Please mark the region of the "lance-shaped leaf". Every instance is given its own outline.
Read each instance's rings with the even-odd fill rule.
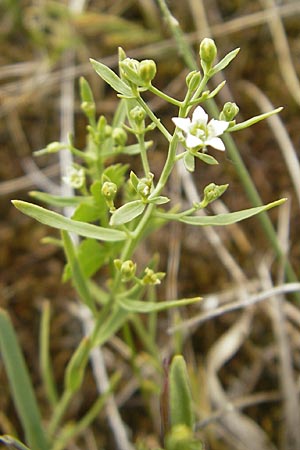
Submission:
[[[226,68],[237,55],[240,49],[238,48],[235,49],[227,54],[224,58],[211,69],[209,73],[210,77],[211,77],[222,70]]]
[[[92,198],[90,197],[77,196],[67,197],[57,195],[53,195],[48,193],[36,191],[32,191],[28,193],[30,194],[30,196],[37,200],[38,200],[49,205],[57,207],[76,206],[82,202],[83,201],[92,201]]]
[[[187,305],[192,304],[201,300],[201,297],[196,297],[192,298],[159,302],[141,301],[132,299],[123,299],[118,301],[121,307],[130,312],[143,313],[147,313],[158,312],[172,308],[179,307]]]
[[[231,213],[222,214],[213,216],[190,216],[178,218],[178,220],[184,223],[197,226],[221,226],[233,224],[251,217],[270,209],[276,206],[279,206],[287,200],[284,198],[277,201],[261,206],[235,212]]]
[[[136,200],[125,204],[119,208],[115,211],[113,213],[110,220],[110,224],[114,226],[119,225],[121,225],[129,222],[135,218],[142,214],[146,206],[146,204],[140,200]]]
[[[133,96],[131,90],[128,85],[121,80],[116,73],[109,68],[105,65],[93,59],[89,59],[94,69],[99,76],[117,92],[127,97],[131,97]]]
[[[49,450],[48,444],[42,427],[42,423],[40,414],[33,388],[29,375],[28,370],[11,321],[8,315],[4,310],[0,309],[0,350],[9,381],[14,403],[25,433],[27,443],[32,450]]]
[[[193,155],[207,164],[211,165],[215,165],[219,164],[218,162],[215,158],[210,155],[205,153],[198,152]]]
[[[237,124],[233,126],[228,129],[228,132],[232,132],[239,131],[243,129],[247,128],[258,122],[268,118],[273,115],[279,113],[283,108],[284,107],[279,107],[273,110],[259,115]]]
[[[13,200],[12,202],[16,208],[25,214],[44,224],[57,229],[63,230],[83,236],[105,241],[122,241],[126,239],[127,235],[123,231],[106,228],[70,219],[54,212],[33,204],[26,202],[17,200]]]

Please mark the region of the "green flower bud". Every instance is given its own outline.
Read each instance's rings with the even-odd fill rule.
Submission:
[[[219,117],[220,120],[224,120],[228,122],[232,121],[235,118],[239,111],[239,107],[234,103],[230,102],[226,102],[223,107],[223,109]]]
[[[127,139],[127,135],[126,131],[122,128],[121,127],[117,127],[112,130],[112,137],[116,145],[119,146],[123,147],[126,143]]]
[[[213,40],[209,38],[204,38],[206,39],[203,39],[200,45],[199,55],[200,55],[201,64],[203,68],[203,69],[206,73],[212,66],[217,54],[217,48],[215,44],[214,40]]]
[[[110,201],[114,200],[115,197],[117,193],[117,185],[114,183],[109,181],[105,181],[102,186],[102,187],[101,191],[106,200]]]
[[[158,272],[156,273],[151,269],[147,267],[145,270],[145,274],[142,280],[142,283],[145,285],[156,285],[161,284],[161,280],[165,277],[165,273],[161,272]]]
[[[96,112],[96,108],[95,103],[91,102],[83,101],[81,104],[81,108],[84,113],[87,117],[94,117]]]
[[[146,113],[143,108],[139,107],[141,106],[136,106],[131,110],[129,114],[131,119],[133,119],[136,123],[137,125],[141,125],[145,119],[146,117]]]
[[[123,262],[119,259],[115,259],[117,260],[114,260],[114,264],[117,270],[121,272],[122,276],[122,281],[124,282],[128,281],[134,277],[136,272],[136,263],[135,263],[131,260],[127,260]]]
[[[152,175],[151,173],[149,178],[144,178],[140,179],[137,185],[137,187],[136,189],[138,194],[140,194],[143,199],[147,199],[149,196],[150,195],[153,182],[153,173]]]
[[[193,92],[194,91],[197,89],[201,80],[201,75],[199,71],[193,71],[189,73],[186,78],[186,83],[189,90]]]
[[[105,138],[107,138],[111,137],[112,133],[112,127],[110,125],[106,125],[105,127],[104,134]]]
[[[126,80],[131,82],[136,85],[139,85],[139,76],[138,74],[140,62],[136,60],[128,57],[119,62],[121,77]]]
[[[134,277],[136,272],[136,265],[132,260],[128,260],[123,262],[121,267],[120,271],[122,275],[122,281],[128,281]]]
[[[151,81],[152,81],[156,74],[156,65],[154,61],[152,60],[142,60],[139,65],[138,74],[141,80],[141,84],[144,85],[149,85]]]
[[[204,189],[204,197],[200,204],[202,208],[206,207],[207,205],[217,199],[225,192],[228,187],[228,184],[222,185],[217,185],[213,183],[208,184]]]

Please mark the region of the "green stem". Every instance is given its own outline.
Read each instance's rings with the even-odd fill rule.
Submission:
[[[150,172],[150,168],[147,155],[147,150],[145,145],[144,134],[137,134],[137,137],[141,153],[140,152],[143,168],[146,179],[149,176]]]
[[[178,100],[174,99],[158,89],[155,86],[151,85],[148,88],[148,90],[157,96],[161,98],[167,102],[179,107],[182,105],[182,102]]]
[[[165,137],[169,142],[171,141],[172,137],[172,136],[162,124],[161,122],[155,115],[141,97],[140,96],[136,98],[137,101],[140,105],[146,112],[152,121]]]
[[[50,355],[49,346],[50,324],[50,304],[48,301],[43,304],[43,308],[41,321],[40,328],[40,364],[42,377],[47,395],[47,396],[52,407],[55,407],[58,401],[58,397],[53,375],[53,373],[49,353]]]

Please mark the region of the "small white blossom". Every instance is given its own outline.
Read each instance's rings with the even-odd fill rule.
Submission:
[[[173,123],[184,133],[186,147],[192,149],[199,148],[205,148],[207,145],[221,151],[225,151],[225,147],[223,141],[218,136],[222,135],[224,131],[228,128],[229,124],[227,121],[212,119],[208,122],[208,116],[202,107],[198,106],[194,111],[192,115],[192,120],[189,118],[183,118],[177,117],[172,119]]]
[[[79,189],[80,188],[84,185],[85,181],[85,173],[83,168],[77,168],[73,166],[71,166],[67,171],[67,175],[63,177],[63,181],[68,185],[75,189]]]

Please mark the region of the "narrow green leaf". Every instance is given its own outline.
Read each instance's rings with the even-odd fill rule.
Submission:
[[[12,202],[16,208],[25,214],[48,226],[80,235],[81,236],[93,238],[105,241],[122,241],[126,239],[127,235],[123,231],[99,227],[95,225],[77,221],[70,219],[41,207],[30,203],[18,200],[13,200]]]
[[[170,422],[171,427],[178,425],[186,425],[189,429],[193,429],[195,420],[192,405],[192,399],[186,365],[184,359],[181,355],[176,355],[173,359],[171,363],[169,374]]]
[[[42,427],[41,417],[28,371],[23,355],[18,342],[17,337],[10,319],[7,313],[2,309],[0,309],[0,349],[10,385],[13,399],[16,409],[24,430],[27,444],[34,450],[50,450]]]
[[[283,108],[284,107],[279,107],[275,109],[266,113],[264,113],[237,124],[233,126],[228,129],[228,132],[232,132],[239,131],[243,129],[247,128],[258,122],[268,118],[269,117],[280,112]]]
[[[117,92],[127,97],[132,97],[132,93],[131,90],[128,85],[121,80],[115,72],[105,65],[93,59],[89,59],[94,69],[99,76]]]
[[[129,311],[129,312],[146,313],[159,312],[171,308],[184,306],[195,303],[201,300],[200,296],[195,298],[176,300],[167,301],[159,302],[141,301],[133,299],[121,299],[117,301],[123,309]]]
[[[220,226],[229,225],[251,217],[277,206],[279,206],[287,200],[284,198],[262,206],[256,207],[231,213],[222,214],[214,216],[188,216],[176,219],[182,222],[187,224],[199,226]]]
[[[68,392],[74,393],[79,390],[81,386],[83,381],[88,360],[91,348],[91,343],[88,337],[84,336],[71,357],[66,367],[64,380],[65,390]]]
[[[238,48],[236,48],[236,49],[230,52],[217,64],[213,67],[209,74],[210,76],[211,77],[222,70],[226,68],[237,55],[240,49]]]
[[[114,226],[124,224],[129,222],[135,218],[142,214],[146,206],[147,205],[140,200],[136,200],[125,204],[119,208],[115,211],[113,213],[110,220],[110,224]]]
[[[195,153],[195,155],[197,158],[201,160],[207,164],[211,165],[215,165],[219,164],[217,160],[213,157],[212,156],[205,153],[198,153],[199,152]]]
[[[75,196],[73,197],[65,197],[57,195],[53,195],[43,192],[36,191],[32,191],[28,193],[33,198],[49,205],[57,207],[76,206],[84,200],[86,201],[90,199],[90,197]]]
[[[76,289],[82,300],[90,309],[93,312],[95,312],[95,307],[94,302],[88,287],[87,281],[82,271],[72,240],[69,235],[67,231],[62,231],[62,236],[64,248],[68,263],[71,269],[72,275],[72,280]]]

